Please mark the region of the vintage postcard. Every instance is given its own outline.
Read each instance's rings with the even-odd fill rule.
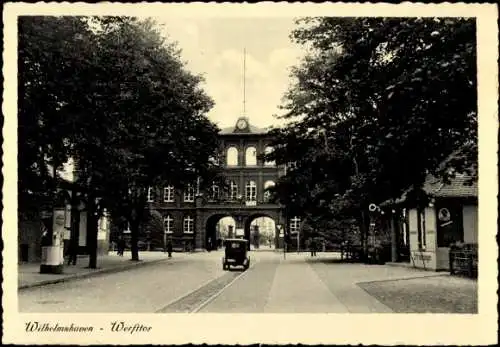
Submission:
[[[191,4],[41,3],[6,3],[4,8],[3,95],[3,278],[4,342],[19,344],[414,344],[494,344],[497,330],[497,226],[498,41],[497,10],[494,4],[361,4],[323,3]]]

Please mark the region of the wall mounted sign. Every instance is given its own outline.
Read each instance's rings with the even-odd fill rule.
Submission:
[[[443,222],[447,222],[450,221],[451,217],[451,215],[450,211],[446,208],[440,208],[438,212],[438,219]]]
[[[448,208],[442,208],[438,210],[438,220],[441,222],[440,227],[443,227],[452,224],[453,222],[451,219],[451,214]]]

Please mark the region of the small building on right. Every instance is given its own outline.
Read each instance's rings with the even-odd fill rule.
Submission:
[[[426,179],[420,192],[408,191],[394,202],[382,204],[385,208],[390,208],[393,216],[400,216],[393,219],[396,223],[391,223],[391,229],[393,244],[393,254],[400,253],[398,249],[402,237],[406,240],[409,256],[405,261],[411,266],[435,271],[450,270],[450,258],[454,264],[453,255],[449,250],[458,248],[471,250],[475,254],[477,262],[478,232],[478,195],[477,180],[463,174],[459,174],[445,183],[440,179],[430,175]],[[392,262],[402,261],[397,257],[393,257]]]

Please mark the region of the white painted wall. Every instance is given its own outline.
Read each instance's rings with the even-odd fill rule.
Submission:
[[[477,217],[478,213],[478,209],[476,205],[464,205],[463,208],[463,218],[464,240],[465,243],[478,243],[478,219]]]
[[[447,247],[439,247],[438,249],[437,247],[436,258],[436,270],[449,270],[449,248]]]
[[[437,228],[436,213],[434,207],[425,207],[425,222],[426,244],[426,250],[430,252],[436,252],[437,243],[436,232]]]
[[[415,251],[413,250],[418,250],[418,241],[417,210],[415,209],[409,209],[408,214],[409,226],[409,230],[410,250]]]
[[[87,216],[86,212],[82,212],[80,213],[79,232],[79,246],[86,246],[87,220]]]
[[[422,250],[419,250],[418,245],[418,228],[417,209],[409,209],[410,248],[412,258],[409,262],[416,267],[435,270],[437,266],[436,245],[437,240],[436,237],[436,220],[434,208],[428,207],[425,210],[426,248]]]

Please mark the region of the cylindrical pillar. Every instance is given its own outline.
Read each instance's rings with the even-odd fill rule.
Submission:
[[[67,215],[65,211],[65,207],[57,207],[53,209],[52,218],[52,225],[48,227],[44,237],[45,237],[42,247],[42,259],[40,267],[40,273],[44,273],[59,274],[63,273],[64,263],[64,230],[65,228]]]

